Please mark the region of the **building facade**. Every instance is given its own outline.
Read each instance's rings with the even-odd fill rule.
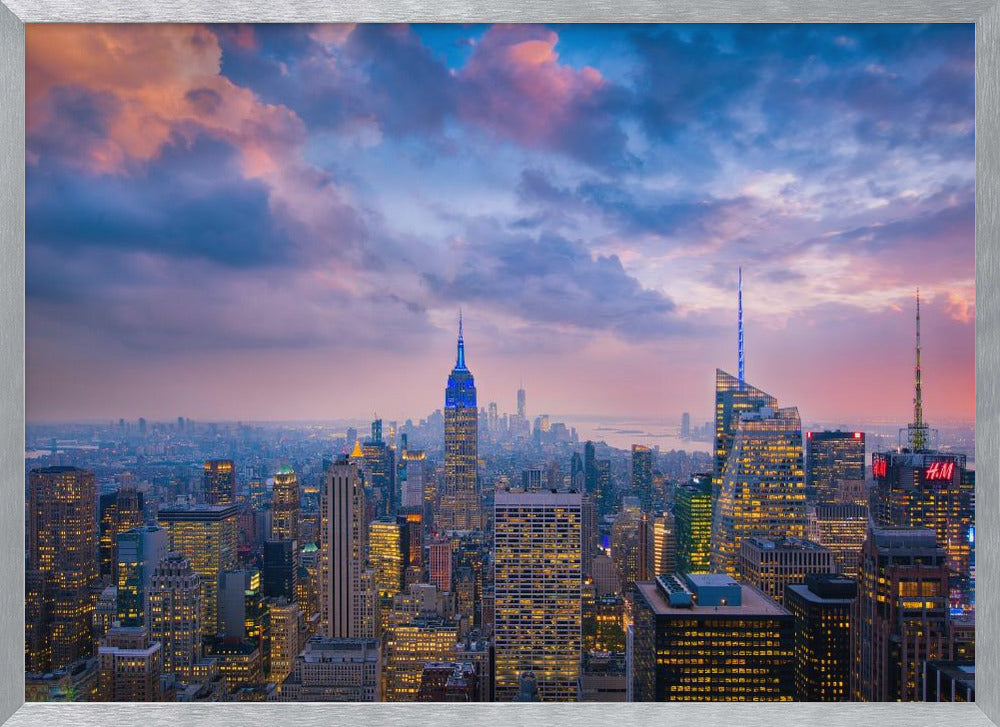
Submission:
[[[529,670],[536,674],[540,699],[548,701],[572,701],[576,700],[582,644],[581,565],[581,494],[542,492],[525,493],[497,492],[495,496],[494,573],[495,601],[494,631],[496,662],[495,690],[497,701],[511,701],[517,696],[521,674]]]

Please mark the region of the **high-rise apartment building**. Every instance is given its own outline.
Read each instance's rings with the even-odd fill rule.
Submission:
[[[223,506],[236,504],[236,474],[233,461],[225,459],[206,460],[203,467],[203,496],[205,504]]]
[[[430,583],[435,584],[441,592],[452,592],[452,586],[453,554],[451,541],[443,538],[431,543],[428,547],[429,555],[429,577]]]
[[[150,640],[162,644],[163,672],[173,674],[183,681],[192,680],[202,652],[202,579],[183,555],[171,554],[162,559],[153,572],[149,586],[149,608]]]
[[[806,495],[813,502],[833,502],[837,500],[837,480],[863,480],[865,476],[865,433],[858,431],[847,431],[806,431]]]
[[[456,363],[448,378],[445,394],[444,423],[445,428],[444,467],[444,486],[441,495],[440,515],[437,521],[439,531],[454,530],[478,530],[481,526],[481,507],[479,498],[477,478],[478,466],[478,412],[476,400],[476,389],[473,375],[466,365],[462,322],[460,317]]]
[[[300,497],[299,485],[296,473],[291,467],[284,466],[275,474],[272,492],[271,505],[271,528],[270,539],[275,540],[299,541]]]
[[[294,660],[300,649],[300,637],[304,632],[305,626],[302,612],[298,605],[283,598],[268,599],[266,606],[268,612],[269,632],[268,646],[269,650],[267,681],[280,683],[291,674]]]
[[[805,537],[808,523],[804,486],[801,426],[798,411],[794,407],[775,409],[766,406],[753,411],[742,411],[726,457],[713,516],[711,570],[734,576],[738,574],[738,558],[742,540],[747,537]]]
[[[356,465],[342,458],[328,469],[321,499],[320,532],[320,551],[318,567],[318,583],[320,610],[320,633],[331,639],[363,637],[366,607],[363,585],[367,546],[367,529],[365,525],[365,495]]]
[[[581,568],[581,521],[582,497],[580,493],[531,492],[527,493],[497,492],[495,496],[494,550],[496,697],[498,701],[511,701],[517,696],[521,674],[530,670],[536,675],[540,699],[552,701],[572,701],[576,700],[582,643]]]
[[[214,635],[219,629],[218,594],[220,577],[223,572],[235,568],[237,561],[237,529],[238,509],[237,505],[201,505],[160,509],[158,516],[159,524],[167,530],[169,551],[184,556],[202,580],[202,632],[204,636]]]
[[[30,470],[28,475],[27,560],[25,618],[26,671],[48,672],[93,655],[92,623],[96,601],[94,589],[98,581],[98,563],[97,492],[94,473],[73,467],[55,466]]]

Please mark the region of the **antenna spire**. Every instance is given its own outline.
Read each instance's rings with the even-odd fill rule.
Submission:
[[[912,449],[917,452],[925,449],[927,432],[923,420],[921,367],[920,314],[920,303],[919,288],[917,288],[916,297],[916,311],[915,380],[914,411],[914,420],[911,426],[912,431],[911,438]]]
[[[738,267],[738,378],[741,388],[744,382],[744,342],[743,319],[742,292],[742,267]]]
[[[460,308],[458,335],[456,369],[466,369],[465,360],[463,328],[463,316]]]

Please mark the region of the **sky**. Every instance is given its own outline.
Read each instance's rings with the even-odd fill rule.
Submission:
[[[915,292],[921,295],[925,416],[932,424],[974,418],[974,27],[970,25],[515,25],[295,25],[241,26],[71,24],[26,27],[26,317],[27,416],[30,421],[119,419],[322,420],[379,415],[416,419],[443,405],[443,388],[454,358],[458,314],[464,313],[467,362],[476,377],[480,400],[513,412],[519,383],[527,390],[528,413],[675,419],[688,410],[697,421],[711,417],[715,368],[736,371],[736,270],[743,268],[746,379],[813,421],[907,421],[912,411]]]

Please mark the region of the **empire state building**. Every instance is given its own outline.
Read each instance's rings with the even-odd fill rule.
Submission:
[[[437,525],[439,530],[476,530],[481,528],[480,502],[477,485],[478,430],[478,412],[474,377],[466,366],[462,322],[460,314],[456,363],[448,378],[445,394],[444,423],[444,484],[441,500],[441,512]]]

